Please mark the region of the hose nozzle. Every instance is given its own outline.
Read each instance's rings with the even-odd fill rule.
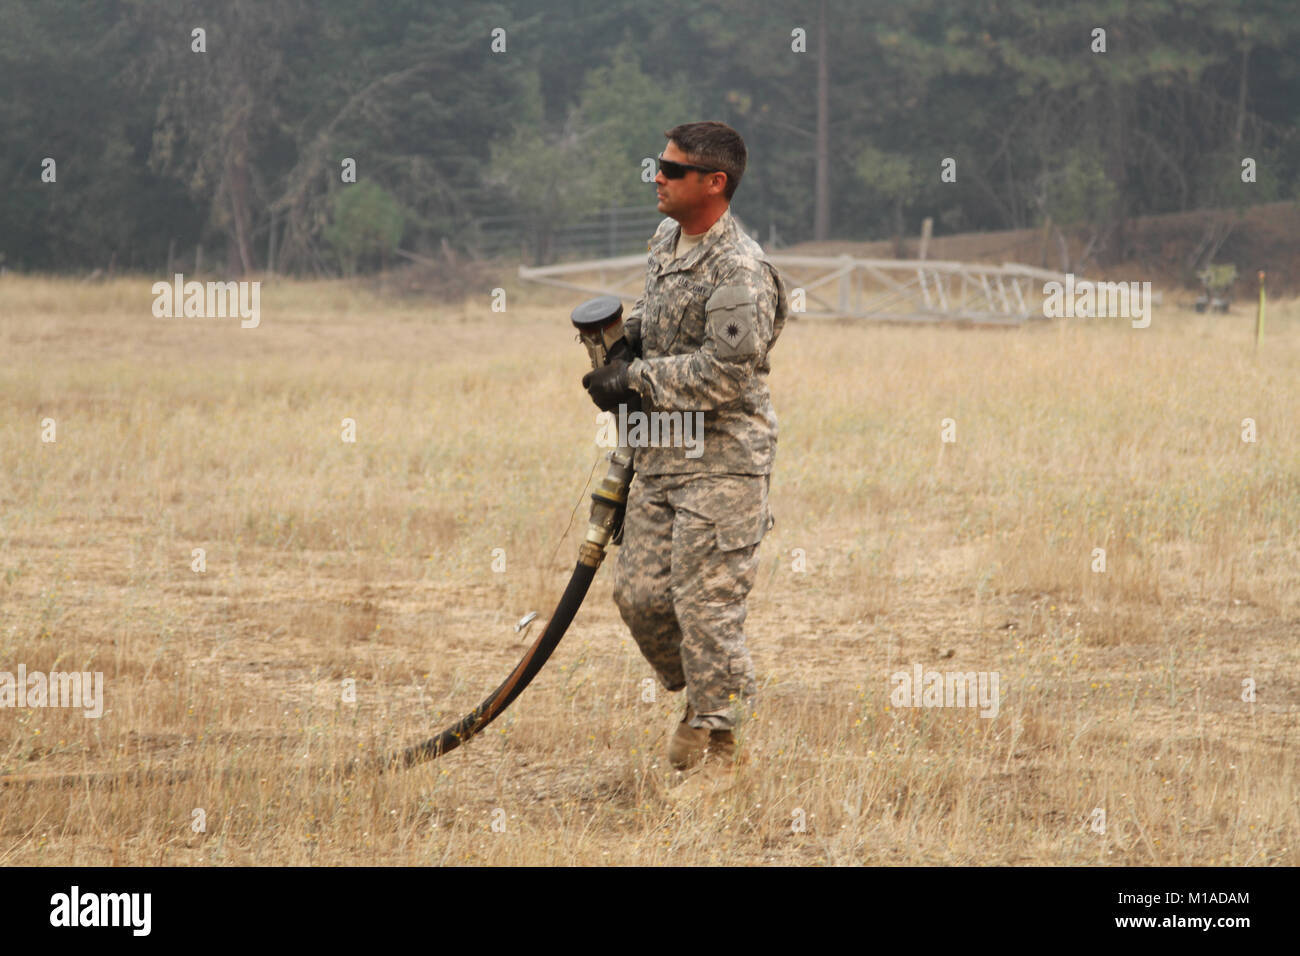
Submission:
[[[579,555],[579,562],[590,567],[598,567],[610,542],[620,543],[628,491],[633,476],[632,453],[629,448],[621,446],[607,455],[610,466],[605,476],[592,494],[592,505],[587,534]],[[606,295],[587,300],[573,310],[571,319],[591,359],[593,369],[600,369],[618,357],[630,360],[631,356],[624,334],[622,318],[623,307],[618,297]]]
[[[615,296],[606,295],[587,300],[574,309],[571,314],[571,319],[579,334],[580,339],[591,357],[593,369],[599,369],[608,364],[611,358],[619,357],[618,343],[623,342],[622,351],[626,351],[622,318],[623,308],[621,300]]]

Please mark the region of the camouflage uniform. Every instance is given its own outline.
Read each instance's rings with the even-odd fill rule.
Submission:
[[[703,241],[679,259],[673,259],[680,226],[665,218],[650,243],[645,290],[625,320],[626,334],[644,353],[629,366],[629,383],[642,397],[643,411],[703,412],[702,452],[691,458],[684,447],[638,447],[633,450],[635,475],[629,494],[624,537],[616,568],[614,599],[641,650],[668,690],[687,689],[695,727],[726,729],[733,726],[740,700],[755,693],[754,672],[743,634],[747,598],[757,575],[759,542],[774,522],[768,505],[770,474],[777,438],[777,423],[767,387],[768,355],[789,313],[787,293],[781,276],[727,210],[707,232]]]

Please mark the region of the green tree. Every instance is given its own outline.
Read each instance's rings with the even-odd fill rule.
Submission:
[[[493,144],[483,181],[497,189],[501,198],[500,213],[507,209],[521,216],[532,238],[534,262],[545,263],[551,260],[554,229],[615,202],[621,193],[620,178],[628,174],[617,150],[604,147],[596,128],[584,122],[576,109],[571,110],[566,121],[556,129],[544,121],[539,79],[535,73],[530,89],[517,103],[521,119],[509,134]]]
[[[392,253],[400,244],[404,230],[405,216],[396,199],[388,192],[372,181],[364,181],[334,193],[333,220],[324,230],[324,237],[335,250],[345,275],[354,275],[360,261],[378,258],[380,267],[385,268]]]
[[[699,118],[700,103],[687,77],[677,76],[665,84],[642,72],[639,53],[634,43],[624,42],[611,55],[609,64],[593,68],[585,78],[576,112],[577,121],[590,132],[590,144],[593,150],[589,172],[608,181],[603,191],[611,196],[611,201],[621,205],[654,204],[653,186],[642,179],[645,160],[657,156],[666,144],[663,133],[672,126]]]
[[[867,145],[859,151],[855,165],[855,171],[868,192],[877,196],[893,208],[893,233],[897,249],[901,242],[904,227],[903,218],[903,207],[919,190],[917,173],[911,159],[903,155],[886,152]]]

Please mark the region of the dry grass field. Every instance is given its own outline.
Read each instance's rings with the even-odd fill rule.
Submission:
[[[791,322],[773,352],[770,383],[782,430],[771,492],[777,523],[764,542],[747,631],[763,691],[739,736],[749,758],[731,792],[701,801],[670,801],[664,746],[682,706],[679,695],[642,693],[649,674],[612,602],[609,561],[551,663],[506,714],[468,747],[402,774],[341,780],[323,767],[429,736],[477,704],[512,668],[543,622],[521,637],[512,625],[529,610],[548,617],[573,565],[587,513],[584,485],[601,463],[594,409],[578,382],[587,365],[566,318],[580,298],[506,282],[508,311],[492,313],[488,295],[452,306],[381,298],[370,284],[266,282],[256,330],[231,319],[155,319],[149,278],[87,283],[6,276],[0,288],[0,669],[103,671],[104,716],[53,708],[0,708],[0,773],[25,775],[183,768],[170,784],[7,788],[0,797],[0,864],[589,864],[1300,864],[1300,301],[1271,302],[1264,349],[1252,354],[1253,306],[1211,318],[1166,303],[1144,331],[1120,321],[1074,320],[1001,331]],[[1000,712],[891,706],[891,674],[918,663],[930,670],[999,673]],[[945,418],[955,422],[956,443],[939,441]],[[1106,571],[1093,572],[1093,548],[1106,549]],[[1258,441],[1242,441],[1244,418],[1256,422]],[[342,441],[343,419],[356,421],[356,442]]]

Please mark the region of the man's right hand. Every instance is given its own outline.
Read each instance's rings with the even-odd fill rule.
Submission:
[[[585,374],[582,380],[583,387],[587,389],[594,403],[603,411],[613,411],[621,404],[626,404],[634,400],[635,392],[630,388],[628,374],[629,363],[619,358],[600,369],[591,371]]]

